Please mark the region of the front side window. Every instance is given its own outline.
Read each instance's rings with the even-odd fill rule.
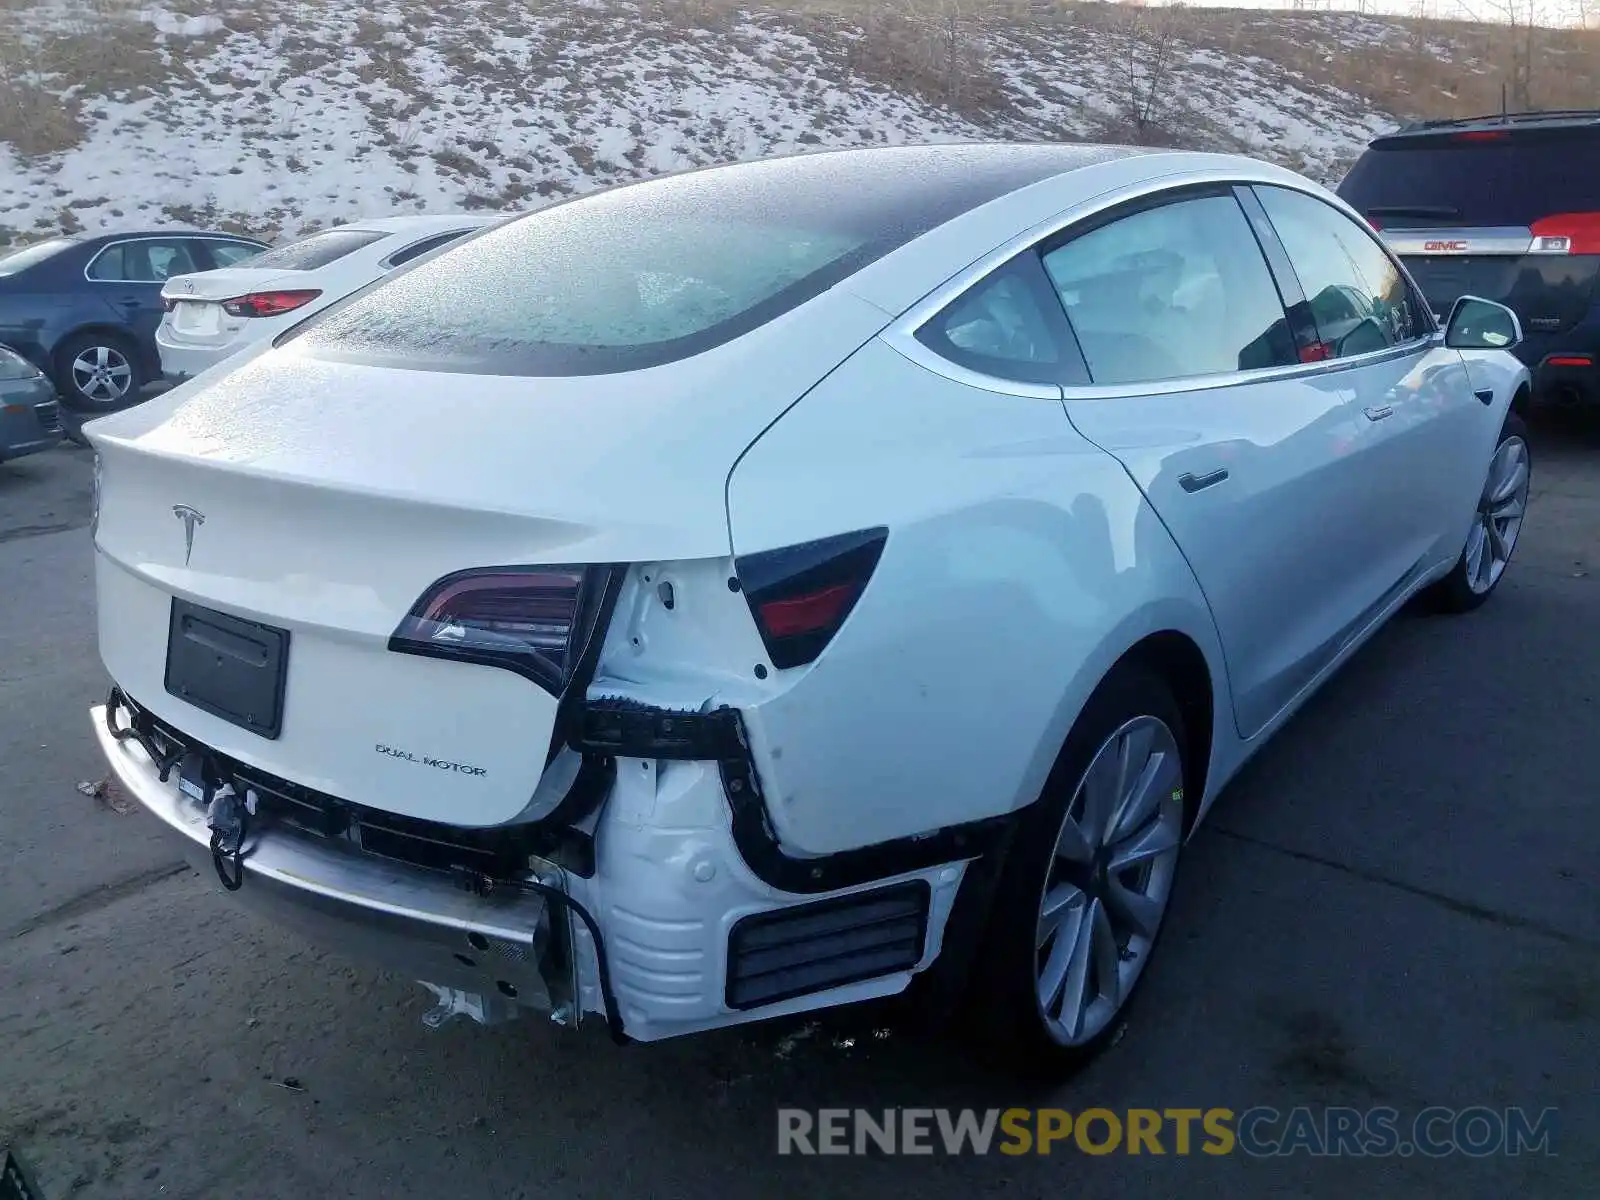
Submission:
[[[1059,305],[1040,276],[1037,261],[1030,253],[1012,260],[963,293],[917,331],[917,339],[945,359],[979,373],[1023,382],[1054,383],[1073,381],[1073,374],[1081,375],[1081,364],[1074,372],[1068,363],[1076,363],[1076,354],[1068,354],[1068,337],[1060,318]]]
[[[136,241],[114,243],[99,254],[89,268],[88,275],[91,280],[110,282],[159,284],[171,277],[196,271],[197,267],[188,245],[182,240],[141,239]]]
[[[72,238],[54,238],[0,254],[0,277],[13,275],[44,261],[77,244]]]
[[[1329,356],[1339,358],[1378,351],[1422,337],[1430,330],[1420,304],[1392,259],[1376,239],[1340,211],[1310,195],[1278,187],[1258,186],[1255,190],[1293,265]]]
[[[1287,365],[1299,361],[1278,290],[1243,211],[1231,195],[1207,195],[1143,209],[1075,236],[1044,254],[1044,266],[1061,299],[1095,385],[1124,385]]]

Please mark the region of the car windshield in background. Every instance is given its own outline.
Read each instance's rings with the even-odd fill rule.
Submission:
[[[386,232],[358,229],[334,229],[315,234],[289,244],[267,250],[251,257],[242,264],[254,269],[301,270],[312,270],[320,268],[389,236]]]
[[[1482,136],[1398,137],[1363,154],[1337,190],[1344,200],[1386,229],[1441,227],[1521,227],[1553,214],[1600,211],[1600,139],[1587,131],[1562,131],[1562,136],[1534,136],[1531,131],[1518,131],[1501,141]]]
[[[0,276],[13,275],[33,266],[76,244],[72,238],[54,238],[6,253],[0,253]]]
[[[289,334],[311,354],[351,362],[503,375],[585,375],[643,368],[698,354],[748,332],[812,298],[882,254],[996,194],[1060,168],[1060,158],[1083,149],[1066,146],[1052,152],[999,155],[997,165],[947,149],[935,159],[910,148],[873,160],[867,173],[858,159],[819,154],[693,172],[600,192],[519,218],[326,311]]]

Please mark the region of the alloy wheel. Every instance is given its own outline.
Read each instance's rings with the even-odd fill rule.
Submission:
[[[1098,1037],[1121,1009],[1147,961],[1169,901],[1183,834],[1184,804],[1182,759],[1172,729],[1154,716],[1140,716],[1122,725],[1101,745],[1079,783],[1062,824],[1040,902],[1036,938],[1037,997],[1051,1035],[1064,1046],[1079,1046]]]
[[[73,359],[70,367],[73,386],[85,399],[101,404],[113,404],[123,399],[129,391],[133,376],[132,367],[125,355],[115,347],[99,345],[86,348]]]
[[[1509,563],[1525,515],[1530,485],[1530,458],[1527,446],[1522,437],[1512,436],[1502,441],[1491,461],[1475,519],[1465,550],[1465,569],[1467,584],[1476,595],[1486,593],[1497,583]]]

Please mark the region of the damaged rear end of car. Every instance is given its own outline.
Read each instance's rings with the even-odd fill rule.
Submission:
[[[787,835],[762,782],[784,750],[769,719],[827,663],[827,650],[862,603],[893,533],[871,522],[749,551],[730,528],[729,485],[742,458],[786,412],[879,333],[892,315],[836,283],[950,215],[886,193],[857,226],[832,214],[840,187],[822,171],[788,197],[799,218],[774,228],[768,200],[790,169],[779,162],[731,187],[685,175],[672,190],[618,189],[501,228],[318,314],[270,352],[96,424],[96,583],[101,651],[114,688],[93,716],[100,743],[124,787],[181,838],[196,868],[311,940],[424,982],[436,998],[429,1025],[463,1014],[486,1024],[537,1011],[568,1027],[597,1017],[617,1039],[653,1040],[746,1020],[894,994],[932,962],[966,865],[1004,822],[984,819],[888,838],[841,826],[834,847]],[[710,248],[723,265],[681,276],[655,265]],[[952,195],[953,213],[1016,181],[1000,177]],[[849,805],[844,780],[828,803]]]

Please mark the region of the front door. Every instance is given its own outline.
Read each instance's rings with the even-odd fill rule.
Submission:
[[[1462,505],[1476,498],[1476,475],[1467,465],[1482,461],[1483,402],[1475,394],[1460,353],[1443,347],[1426,304],[1380,241],[1340,210],[1314,196],[1278,187],[1258,186],[1253,190],[1288,255],[1329,358],[1344,364],[1363,429],[1360,454],[1369,485],[1362,518],[1385,527],[1384,541],[1394,555],[1390,571],[1419,573],[1459,554],[1469,512]]]
[[[1365,431],[1352,377],[1332,362],[1305,363],[1281,294],[1239,199],[1228,190],[1173,199],[1127,212],[1044,251],[1044,264],[1065,305],[1094,384],[1065,390],[1067,414],[1082,433],[1122,462],[1186,556],[1210,604],[1226,654],[1238,728],[1244,737],[1257,733],[1328,665],[1391,586],[1394,554],[1363,516],[1371,483],[1359,453]]]

